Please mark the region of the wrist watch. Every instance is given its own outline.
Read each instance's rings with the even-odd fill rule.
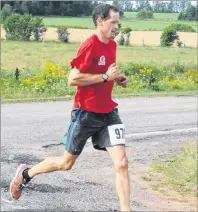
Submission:
[[[102,74],[102,79],[103,77],[104,82],[108,82],[107,81],[109,77],[107,74]]]

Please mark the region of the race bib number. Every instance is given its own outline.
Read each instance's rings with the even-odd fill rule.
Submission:
[[[108,126],[108,130],[110,139],[111,145],[124,144],[126,144],[125,133],[125,129],[124,124],[118,124],[116,125]]]

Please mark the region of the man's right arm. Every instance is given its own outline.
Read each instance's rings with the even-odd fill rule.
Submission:
[[[86,86],[94,84],[103,83],[104,81],[102,77],[102,74],[94,74],[86,73],[82,73],[77,69],[75,68],[71,70],[68,80],[68,85],[71,86]],[[109,79],[108,79],[109,81],[117,79],[120,75],[120,71],[118,67],[113,64],[109,67],[109,68],[106,73],[108,75]]]
[[[82,73],[77,69],[75,68],[71,70],[68,80],[68,85],[71,86],[86,86],[94,84],[96,84],[104,82],[103,77],[102,79],[102,74],[92,74],[86,73]]]

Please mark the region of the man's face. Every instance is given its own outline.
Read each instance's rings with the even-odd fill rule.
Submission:
[[[98,25],[102,32],[105,38],[110,39],[114,39],[116,36],[119,28],[118,26],[120,15],[119,17],[119,12],[115,12],[111,10],[110,13],[110,17],[106,20],[99,20],[99,21]]]

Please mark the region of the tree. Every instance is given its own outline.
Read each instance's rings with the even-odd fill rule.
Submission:
[[[124,14],[123,10],[124,8],[124,1],[114,0],[113,1],[113,5],[118,8],[121,18]]]
[[[2,9],[1,15],[2,17],[3,22],[6,18],[6,17],[10,16],[13,12],[12,6],[8,5],[10,4],[5,4]]]
[[[174,4],[173,8],[173,12],[179,12],[180,8],[180,4],[179,1],[173,1],[173,6]]]
[[[15,1],[13,5],[13,13],[21,13],[20,1],[19,3],[19,1]]]
[[[180,0],[179,8],[180,12],[182,12],[186,10],[188,2],[188,0]]]
[[[171,13],[174,12],[174,6],[173,1],[170,1],[167,6],[167,12]]]
[[[31,1],[30,4],[30,9],[29,7],[30,13],[30,14],[35,15],[43,15],[45,14],[45,10],[44,5],[45,5],[44,3],[46,2],[38,1]]]
[[[30,2],[24,1],[23,1],[20,6],[20,12],[23,14],[29,14],[29,7],[28,3]]]
[[[91,15],[91,13],[93,9],[98,3],[97,1],[91,2],[93,1],[7,1],[7,4],[11,6],[12,8],[12,12],[15,13],[23,14],[28,13],[34,15],[40,16],[47,15],[76,16]],[[115,1],[118,7],[121,11],[121,14],[123,14],[122,9],[123,11],[123,7],[124,3],[125,2]],[[5,1],[3,1],[1,6],[3,7],[5,5]]]
[[[45,14],[48,15],[53,15],[54,13],[54,7],[52,2],[49,2],[44,6],[45,10]]]
[[[153,1],[153,10],[154,12],[158,12],[159,10],[159,8],[160,0],[155,0],[157,1]]]
[[[197,18],[197,13],[198,11],[197,11],[195,6],[191,5],[191,3],[189,3],[186,10],[186,16],[189,21],[194,20],[198,19]]]
[[[153,13],[152,11],[148,11],[142,10],[137,13],[137,18],[144,20],[145,19],[150,19],[154,18]]]
[[[137,0],[136,3],[137,7],[136,5],[136,9],[137,11],[145,9],[144,8],[144,6],[145,2],[140,0]]]
[[[144,9],[148,11],[152,11],[152,8],[148,0],[145,2]]]
[[[128,12],[132,12],[133,10],[133,3],[132,5],[131,1],[127,1],[126,0],[125,5],[124,11]]]
[[[158,13],[165,12],[167,11],[167,2],[159,2],[155,5],[154,10],[156,12],[160,12]]]
[[[174,42],[178,40],[179,38],[178,34],[177,33],[176,29],[175,29],[171,27],[168,27],[164,29],[162,34],[161,37],[161,46],[166,47],[172,46]]]
[[[178,17],[178,20],[187,20],[191,21],[194,20],[198,20],[198,6],[194,6],[190,4],[192,3],[189,3],[187,7],[186,11],[180,13]]]

